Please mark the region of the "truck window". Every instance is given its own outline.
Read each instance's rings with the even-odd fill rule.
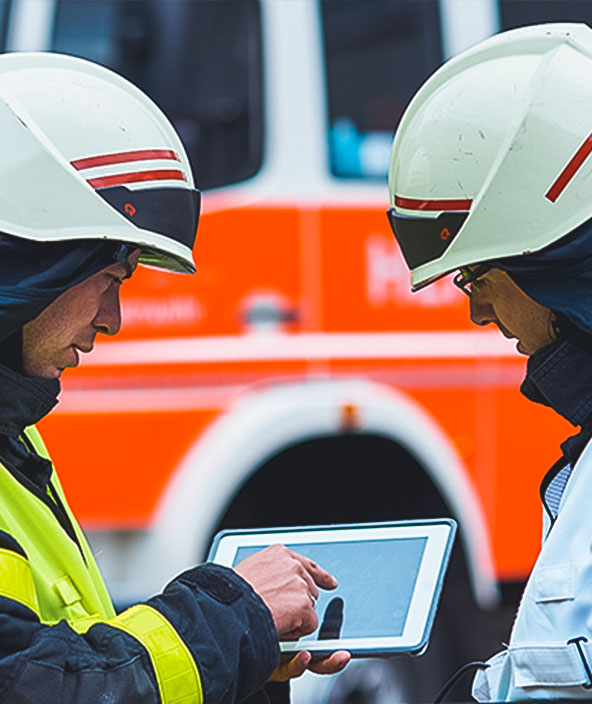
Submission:
[[[327,80],[329,129],[329,151],[331,170],[335,176],[347,178],[385,178],[391,147],[393,131],[409,101],[419,86],[442,62],[438,0],[321,0]]]
[[[205,189],[234,183],[249,178],[259,170],[262,159],[262,84],[260,10],[258,0],[226,0],[222,2],[178,0],[57,0],[52,48],[56,51],[94,60],[118,72],[139,86],[156,101],[173,122],[185,143],[199,188]]]
[[[549,22],[584,22],[592,25],[592,3],[588,0],[547,0],[540,2],[533,0],[499,0],[500,16],[502,29],[509,29],[530,24]]]
[[[0,51],[4,50],[6,45],[6,39],[8,20],[9,8],[10,4],[10,0],[0,0]]]

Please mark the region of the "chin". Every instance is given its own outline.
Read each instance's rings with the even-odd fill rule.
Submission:
[[[36,376],[49,380],[54,379],[60,379],[63,370],[54,368],[50,370],[45,370],[41,373]]]
[[[60,368],[52,366],[28,365],[24,363],[23,368],[26,376],[47,379],[49,380],[54,379],[59,379],[64,368]]]

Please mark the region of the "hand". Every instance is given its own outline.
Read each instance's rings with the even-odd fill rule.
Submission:
[[[337,651],[333,653],[327,658],[320,660],[312,660],[311,653],[307,651],[302,651],[289,661],[278,665],[272,674],[270,681],[283,681],[294,678],[300,677],[307,669],[317,674],[334,674],[341,671],[347,665],[351,658],[350,652],[344,651]]]
[[[318,626],[318,619],[314,607],[319,594],[318,588],[335,589],[338,583],[331,575],[308,558],[298,554],[281,545],[273,545],[245,559],[233,569],[250,584],[270,610],[280,640],[295,640],[314,631]]]

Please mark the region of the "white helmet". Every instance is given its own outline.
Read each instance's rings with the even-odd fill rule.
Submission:
[[[189,161],[177,133],[159,108],[132,84],[114,73],[93,63],[68,56],[49,53],[11,53],[0,56],[0,232],[37,241],[104,239],[130,243],[141,249],[141,263],[174,271],[195,272],[192,253],[200,207],[199,191],[195,190]]]
[[[592,78],[592,30],[584,24],[545,24],[518,29],[493,36],[447,62],[421,87],[404,114],[394,140],[389,173],[390,208],[389,219],[412,274],[414,290],[459,267],[540,250],[592,217]]]

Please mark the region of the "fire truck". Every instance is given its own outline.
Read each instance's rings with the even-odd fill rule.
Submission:
[[[116,339],[101,341],[76,371],[64,373],[60,405],[40,426],[73,508],[87,532],[116,601],[122,604],[160,590],[171,576],[205,558],[212,536],[221,528],[388,520],[449,515],[459,521],[460,535],[428,655],[421,659],[350,666],[340,678],[303,679],[298,702],[388,702],[433,696],[435,683],[463,660],[490,655],[506,635],[514,600],[534,561],[540,541],[538,485],[570,428],[549,410],[529,404],[518,392],[526,362],[497,331],[470,327],[465,296],[444,279],[418,294],[409,293],[409,274],[387,223],[386,171],[393,131],[412,93],[443,60],[496,31],[538,21],[592,21],[591,3],[568,0],[347,0],[0,0],[1,49],[59,51],[93,59],[125,75],[159,102],[183,137],[204,197],[196,251],[197,275],[184,277],[141,268],[122,289],[123,327]]]

